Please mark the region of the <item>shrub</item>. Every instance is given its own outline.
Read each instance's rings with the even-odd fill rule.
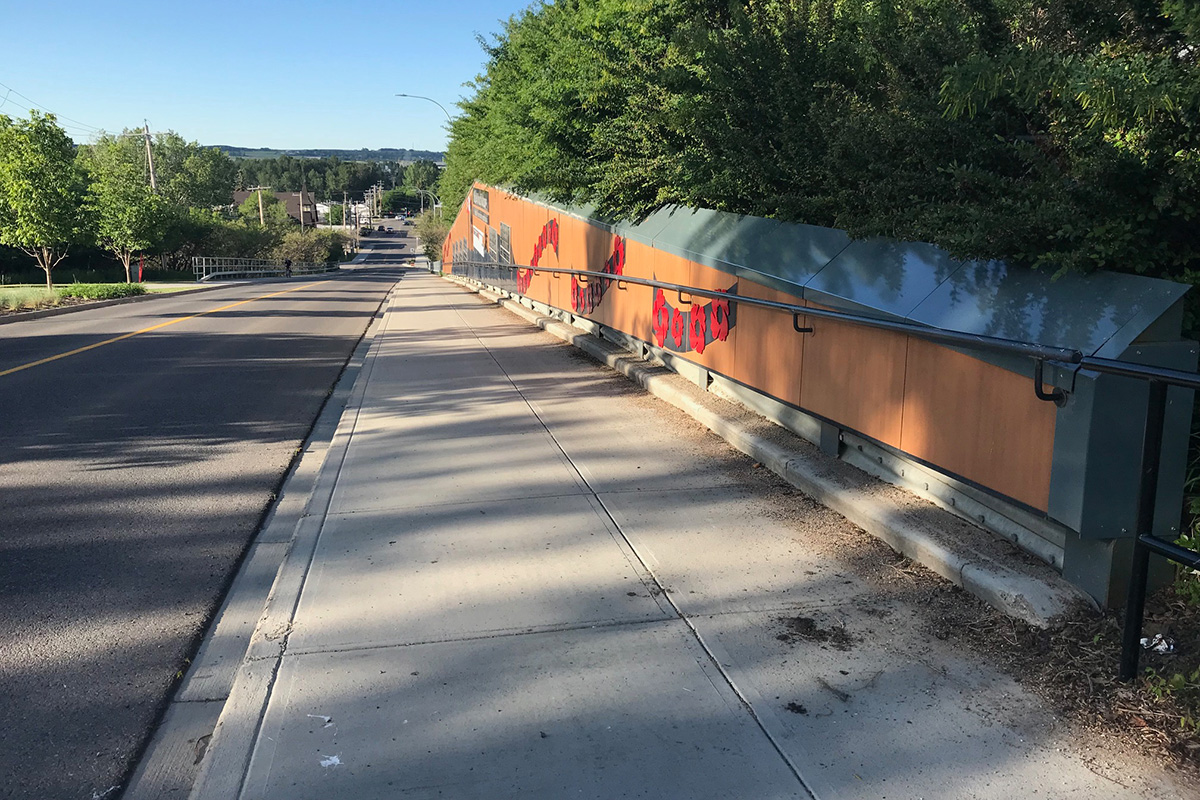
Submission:
[[[20,287],[18,288],[7,288],[0,290],[0,310],[35,309],[55,305],[59,299],[56,293],[41,287]]]
[[[57,287],[55,291],[59,298],[67,298],[97,300],[105,300],[142,295],[146,293],[146,288],[141,284],[136,283],[132,284],[74,284]]]
[[[442,245],[450,229],[451,221],[443,218],[432,210],[428,210],[415,218],[414,225],[414,232],[420,240],[424,254],[432,262],[442,260]]]
[[[305,231],[293,230],[286,233],[279,244],[273,249],[271,257],[280,260],[289,259],[298,264],[305,263],[322,263],[340,261],[344,253],[345,237],[340,233],[325,229],[310,229]]]

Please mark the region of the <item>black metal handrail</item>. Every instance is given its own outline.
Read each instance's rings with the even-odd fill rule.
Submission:
[[[639,285],[762,307],[792,313],[794,329],[804,334],[813,330],[800,327],[799,317],[806,316],[902,333],[940,344],[1032,358],[1035,362],[1034,387],[1037,398],[1063,405],[1067,395],[1062,389],[1044,390],[1043,369],[1049,363],[1148,381],[1149,397],[1143,435],[1132,569],[1127,599],[1120,668],[1120,679],[1130,680],[1137,674],[1150,553],[1155,553],[1177,563],[1200,570],[1200,553],[1153,536],[1154,507],[1157,495],[1167,391],[1170,386],[1200,390],[1200,373],[1172,369],[1085,355],[1079,350],[990,336],[952,331],[915,324],[761,299],[655,280],[595,271],[517,265],[488,261],[466,261],[460,266],[526,270],[614,282]]]
[[[803,306],[736,295],[650,279],[581,270],[535,267],[519,267],[491,262],[482,265],[497,266],[585,277],[590,280],[594,278],[664,289],[718,299],[725,299],[800,315],[828,319],[890,331],[915,335],[939,343],[1025,356],[1038,360],[1077,364],[1085,357],[1079,350],[1030,343],[978,334],[971,334],[934,328],[911,323],[881,319],[837,311]]]

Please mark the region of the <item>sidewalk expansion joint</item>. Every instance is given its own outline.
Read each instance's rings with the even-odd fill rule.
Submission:
[[[228,699],[228,695],[223,696],[219,696],[184,699],[173,700],[173,704],[184,705],[198,705],[215,702],[226,702]]]
[[[317,655],[350,653],[457,643],[509,639],[524,636],[534,636],[597,629],[609,630],[630,627],[671,624],[681,621],[676,616],[664,614],[660,617],[635,620],[619,620],[539,626],[520,630],[483,632],[461,636],[410,641],[400,641],[330,647],[294,648],[283,654],[283,658]]]
[[[392,511],[403,511],[452,506],[457,507],[473,505],[487,506],[502,502],[517,502],[525,500],[541,500],[568,497],[581,497],[592,496],[593,492],[586,488],[581,488],[577,491],[546,494],[527,494],[507,496],[502,498],[468,501],[450,501],[414,504],[373,506],[366,509],[332,511],[324,516],[329,519],[355,516],[361,514],[366,515]]]

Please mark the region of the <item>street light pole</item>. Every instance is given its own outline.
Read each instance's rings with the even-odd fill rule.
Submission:
[[[398,93],[394,96],[421,99],[425,100],[435,104],[443,111],[448,121],[452,123],[452,119],[450,114],[442,104],[432,98],[424,96],[401,93]]]
[[[435,209],[441,206],[441,201],[435,193],[431,191],[423,189],[416,189],[423,201],[425,195],[429,195],[432,204],[431,206],[431,210]]]

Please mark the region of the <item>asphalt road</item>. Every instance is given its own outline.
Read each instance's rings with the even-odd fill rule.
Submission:
[[[390,237],[364,267],[334,276],[236,286],[0,326],[0,689],[0,798],[92,800],[119,785],[150,733],[291,461],[361,335],[400,272],[385,265],[406,253]]]
[[[373,229],[381,226],[385,226],[385,232],[374,231],[370,236],[361,238],[361,242],[374,249],[364,250],[366,263],[380,263],[397,259],[408,261],[421,254],[411,226],[397,218],[374,220],[371,225]],[[391,233],[386,232],[386,227],[391,227],[395,230]]]

